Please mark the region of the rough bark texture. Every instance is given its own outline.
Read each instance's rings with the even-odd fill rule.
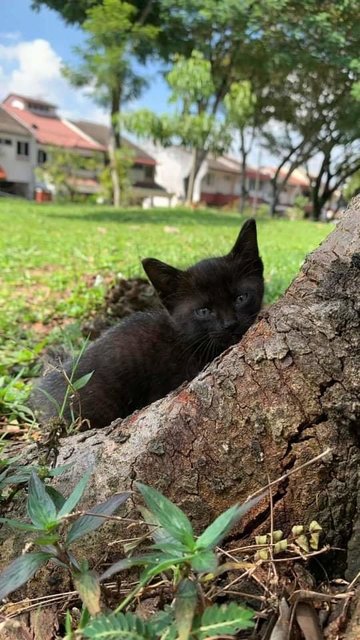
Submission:
[[[347,215],[321,247],[308,257],[300,273],[281,300],[269,308],[241,342],[217,359],[192,382],[145,409],[100,431],[79,434],[64,440],[58,463],[73,463],[71,470],[60,477],[59,487],[67,493],[91,464],[96,470],[82,506],[86,508],[116,492],[132,488],[135,479],[159,488],[185,510],[198,531],[234,501],[241,501],[271,480],[309,460],[330,446],[333,452],[326,458],[275,486],[273,492],[275,527],[288,533],[292,525],[309,523],[314,518],[322,525],[328,543],[346,549],[335,557],[337,573],[344,569],[350,578],[359,571],[360,543],[359,445],[360,391],[359,362],[360,348],[360,199],[354,201]],[[268,500],[263,500],[231,535],[236,543],[270,531]],[[119,523],[107,525],[84,543],[85,553],[89,560],[103,558],[107,541],[129,536]],[[8,535],[3,547],[6,557],[15,553],[17,536]]]

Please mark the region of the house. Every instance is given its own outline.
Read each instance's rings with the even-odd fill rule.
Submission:
[[[29,198],[33,198],[36,187],[54,189],[50,184],[39,185],[36,180],[36,169],[48,161],[53,147],[68,150],[86,157],[101,156],[106,164],[109,136],[109,127],[85,121],[73,122],[58,115],[56,106],[46,101],[16,94],[9,94],[1,105],[0,126],[0,147],[0,190]],[[134,152],[134,163],[130,177],[134,190],[134,199],[139,203],[146,197],[151,197],[155,194],[166,196],[165,190],[154,182],[156,160],[131,142],[124,141]],[[100,188],[97,170],[82,169],[77,171],[74,181],[77,192],[87,195],[99,193]]]
[[[36,174],[36,168],[41,166],[48,160],[51,148],[56,147],[73,151],[85,157],[92,157],[95,153],[105,157],[106,149],[80,131],[67,120],[57,114],[56,106],[46,101],[16,94],[9,94],[0,107],[6,113],[9,121],[26,132],[28,144],[23,147],[22,158],[17,153],[16,157],[8,158],[8,170],[9,178],[15,172],[19,172],[21,163],[26,166],[26,187],[20,189],[18,184],[13,191],[17,195],[25,195],[25,197],[32,198],[37,185]],[[76,190],[83,193],[93,193],[99,189],[96,173],[83,171],[76,179]],[[11,191],[1,181],[0,189]],[[3,126],[0,120],[0,136],[3,136]]]
[[[5,109],[0,106],[0,195],[2,192],[20,196],[31,198],[34,190],[34,169],[36,165],[36,148],[33,136],[26,127],[9,115]]]
[[[210,155],[203,163],[196,177],[194,187],[194,202],[202,202],[215,207],[225,206],[239,200],[241,193],[241,165],[239,160],[228,156],[214,157]],[[170,203],[174,206],[178,203],[184,202],[186,198],[186,188],[192,165],[192,154],[183,147],[173,146],[165,148],[145,142],[145,147],[157,161],[156,172],[156,180],[164,189],[174,194]],[[261,204],[267,204],[271,203],[272,189],[271,181],[275,173],[275,169],[270,167],[264,167],[256,169],[248,166],[246,172],[246,186],[248,193],[248,203],[257,206]],[[300,170],[296,170],[290,177],[280,195],[279,202],[279,209],[285,209],[293,205],[297,196],[309,190],[309,182]],[[168,202],[160,197],[153,202],[158,206],[168,206]]]
[[[164,198],[168,205],[170,196],[155,180],[155,174],[157,162],[152,156],[126,138],[122,137],[122,142],[123,146],[131,150],[133,154],[133,164],[129,176],[132,187],[131,200],[134,202],[141,202],[146,198],[152,202],[157,197]],[[110,128],[105,125],[83,120],[80,120],[71,122],[78,129],[106,148],[108,148],[110,139]]]

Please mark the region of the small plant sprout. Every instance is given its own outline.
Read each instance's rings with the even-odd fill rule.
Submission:
[[[89,336],[84,341],[78,354],[74,359],[72,368],[69,377],[64,369],[62,369],[62,373],[66,381],[66,387],[64,397],[61,406],[54,397],[41,387],[39,387],[39,391],[44,394],[51,403],[55,406],[59,420],[63,420],[67,404],[69,408],[71,416],[71,423],[68,429],[69,434],[77,424],[81,423],[81,416],[77,418],[75,417],[71,400],[78,392],[87,385],[95,371],[91,371],[76,379],[76,374],[82,357],[89,341]],[[73,346],[70,341],[71,352],[74,352]]]
[[[27,511],[30,522],[22,522],[5,518],[0,518],[0,522],[6,523],[13,528],[28,532],[34,536],[32,543],[38,547],[39,551],[25,554],[15,559],[0,575],[0,600],[4,598],[27,582],[34,575],[38,568],[52,560],[69,570],[73,577],[74,583],[90,612],[94,613],[98,611],[94,597],[94,592],[100,592],[96,585],[96,580],[87,567],[78,562],[71,552],[70,547],[76,540],[97,529],[105,522],[104,516],[111,516],[129,497],[129,492],[116,494],[104,502],[91,508],[92,515],[87,515],[80,517],[67,527],[66,519],[74,510],[81,498],[89,481],[91,470],[85,473],[68,498],[66,498],[54,488],[47,485],[32,471],[30,477],[27,504]],[[62,533],[65,526],[66,532]]]
[[[263,496],[258,497],[241,505],[236,504],[223,513],[198,537],[194,535],[191,523],[183,511],[155,489],[140,483],[135,483],[146,505],[141,511],[147,523],[152,526],[151,536],[155,542],[151,545],[148,553],[123,559],[110,566],[101,577],[101,582],[122,570],[137,566],[144,567],[138,583],[111,615],[101,615],[90,621],[82,631],[85,638],[99,639],[104,637],[115,638],[126,636],[148,639],[160,638],[186,640],[190,638],[201,640],[213,636],[232,635],[253,625],[251,610],[233,602],[228,605],[214,605],[205,607],[202,591],[202,582],[208,579],[209,572],[215,574],[222,571],[216,551],[216,547],[243,515],[257,503]],[[174,591],[173,605],[145,622],[131,613],[121,612],[154,577],[159,576],[165,572],[171,572]]]

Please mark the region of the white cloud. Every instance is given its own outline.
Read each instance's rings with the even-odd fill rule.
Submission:
[[[67,80],[63,77],[61,72],[62,60],[46,39],[36,39],[32,41],[22,41],[15,44],[0,44],[0,64],[1,92],[0,99],[4,99],[8,93],[16,93],[47,100],[57,105],[61,115],[70,118],[80,118],[93,119],[97,121],[105,121],[106,115],[103,110],[96,106],[86,94],[86,90],[78,90],[72,87]]]

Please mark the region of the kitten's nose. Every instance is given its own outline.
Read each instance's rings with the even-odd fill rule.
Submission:
[[[235,326],[236,324],[236,319],[232,316],[222,317],[222,324],[225,330]]]

